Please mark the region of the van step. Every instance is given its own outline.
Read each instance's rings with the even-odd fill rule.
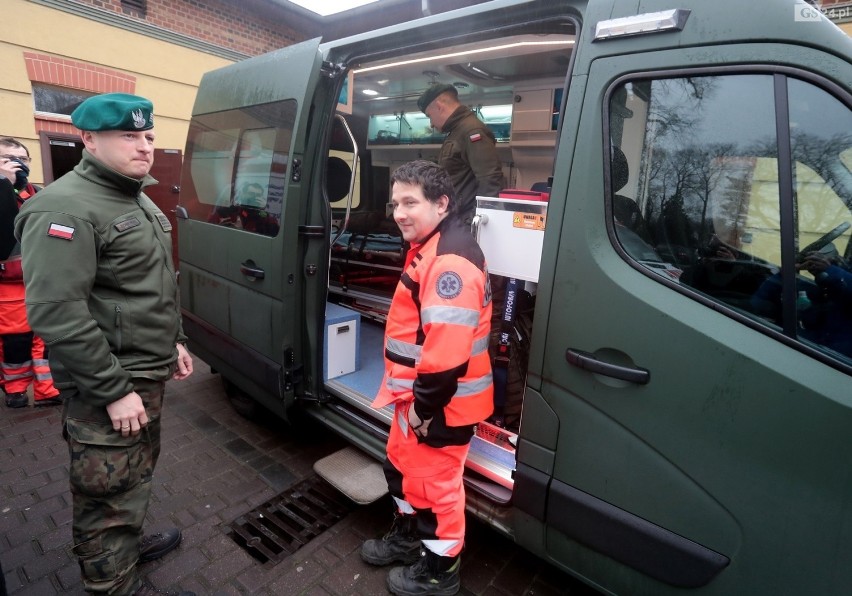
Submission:
[[[316,473],[357,504],[366,505],[374,502],[383,496],[388,492],[386,480],[380,463],[374,459],[353,447],[349,446],[314,463],[313,468]]]

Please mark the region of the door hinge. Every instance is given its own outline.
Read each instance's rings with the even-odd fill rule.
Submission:
[[[301,383],[303,379],[303,364],[296,365],[295,360],[295,354],[293,349],[289,347],[284,349],[283,358],[283,362],[281,383],[282,395],[289,393],[294,391],[295,387]]]
[[[291,161],[291,182],[300,182],[301,178],[301,169],[302,163],[301,159],[296,158]]]
[[[321,68],[321,74],[326,77],[332,79],[336,78],[342,74],[345,70],[345,66],[342,64],[337,64],[326,61],[323,61]]]

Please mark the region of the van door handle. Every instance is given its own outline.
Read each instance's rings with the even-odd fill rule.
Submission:
[[[245,262],[241,264],[240,269],[241,273],[247,277],[253,278],[249,281],[260,280],[264,279],[265,275],[265,271],[261,268],[257,267],[253,260],[250,259]]]
[[[568,348],[566,351],[566,360],[574,366],[591,372],[641,385],[647,384],[650,380],[650,372],[646,369],[638,367],[628,367],[605,362],[598,359],[592,354],[587,352]]]

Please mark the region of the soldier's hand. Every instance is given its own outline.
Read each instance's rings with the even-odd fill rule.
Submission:
[[[410,427],[416,435],[424,439],[428,434],[429,425],[431,424],[432,418],[423,420],[418,416],[412,402],[412,404],[408,411],[408,420]]]
[[[173,375],[173,379],[178,380],[184,379],[191,375],[193,371],[193,363],[192,358],[188,351],[183,344],[177,344],[176,347],[178,352],[177,369]]]
[[[137,435],[141,429],[147,426],[149,420],[141,397],[137,392],[133,391],[123,397],[107,405],[106,408],[112,422],[114,430],[121,433],[125,437],[132,435]]]

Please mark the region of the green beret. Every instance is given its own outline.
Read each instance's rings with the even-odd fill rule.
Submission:
[[[107,131],[111,130],[134,131],[142,131],[152,129],[154,125],[153,114],[153,105],[151,101],[139,96],[122,93],[108,93],[86,98],[71,114],[72,123],[79,129],[85,131]]]
[[[445,92],[451,92],[456,99],[458,96],[458,91],[452,84],[433,84],[419,97],[417,104],[420,110],[425,113],[426,110],[430,103],[440,95]]]

